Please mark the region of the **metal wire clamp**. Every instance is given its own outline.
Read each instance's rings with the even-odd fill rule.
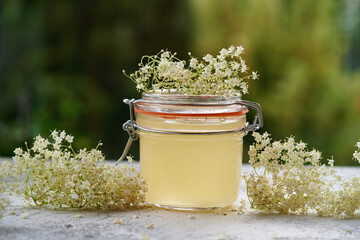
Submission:
[[[142,99],[137,100],[133,99],[124,99],[123,102],[129,105],[130,119],[123,124],[123,129],[128,132],[129,138],[125,147],[123,153],[119,159],[116,163],[116,165],[120,163],[126,156],[131,146],[134,141],[138,140],[139,136],[136,131],[137,129],[154,133],[169,134],[194,135],[212,135],[232,133],[237,133],[242,132],[245,136],[250,131],[256,131],[263,127],[263,118],[260,104],[253,102],[245,100],[238,100],[228,103],[220,104],[224,106],[235,104],[239,104],[253,109],[257,112],[256,113],[252,124],[246,123],[244,127],[240,129],[220,131],[214,132],[184,132],[166,131],[162,131],[145,128],[136,124],[135,117],[135,104],[140,102],[147,103],[175,105],[198,106],[207,106],[212,105],[207,103],[188,103],[186,104],[167,102],[166,103],[162,102],[150,101]]]

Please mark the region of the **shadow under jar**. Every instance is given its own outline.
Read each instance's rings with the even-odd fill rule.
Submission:
[[[147,185],[146,201],[160,207],[189,210],[200,209],[219,208],[231,205],[238,197],[240,189],[241,171],[243,148],[243,137],[250,131],[259,129],[262,125],[262,118],[260,105],[252,102],[242,100],[238,97],[227,99],[218,96],[202,95],[187,95],[176,93],[165,94],[143,93],[143,99],[129,101],[131,120],[124,124],[124,129],[128,131],[131,139],[131,133],[135,136],[140,138],[140,162],[141,174],[145,178]],[[246,121],[246,115],[249,106],[257,111],[253,124],[249,125]]]

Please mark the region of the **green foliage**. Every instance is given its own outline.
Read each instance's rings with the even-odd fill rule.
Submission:
[[[29,140],[39,133],[45,135],[49,134],[50,129],[66,129],[78,136],[79,148],[96,144],[98,139],[102,139],[106,147],[107,158],[116,158],[120,156],[122,147],[127,139],[126,133],[122,129],[122,123],[128,119],[128,109],[122,102],[123,98],[138,98],[139,96],[131,82],[121,73],[122,69],[134,70],[142,55],[155,52],[162,48],[170,48],[178,51],[186,47],[190,30],[188,14],[183,14],[187,7],[187,3],[175,3],[169,4],[160,0],[150,2],[145,0],[135,1],[130,0],[120,1],[56,1],[48,2],[44,1],[6,0],[1,10],[2,33],[0,40],[1,44],[0,91],[0,151],[2,156],[12,155],[12,149],[24,141]]]
[[[322,150],[326,157],[334,156],[337,160],[337,164],[353,164],[350,160],[353,145],[360,136],[360,109],[359,105],[360,87],[360,72],[347,72],[344,65],[347,46],[345,39],[343,13],[345,2],[323,0],[319,1],[308,0],[302,1],[274,0],[270,1],[261,0],[255,1],[244,0],[238,1],[228,0],[220,1],[200,1],[192,0],[192,5],[197,13],[195,29],[196,37],[194,43],[199,52],[210,52],[224,45],[237,44],[242,43],[246,49],[245,56],[249,66],[259,70],[260,80],[255,82],[249,89],[250,95],[244,97],[261,103],[263,109],[265,124],[264,129],[269,130],[277,138],[283,138],[292,134],[307,142],[312,146]],[[217,33],[215,38],[209,37]]]
[[[281,0],[225,0],[221,1],[207,0],[167,1],[162,0],[82,1],[43,1],[7,0],[2,3],[1,15],[2,33],[0,39],[1,45],[0,90],[0,151],[2,155],[11,155],[14,147],[38,134],[49,134],[50,129],[66,129],[79,137],[79,148],[95,144],[98,139],[103,139],[107,158],[118,158],[128,137],[120,126],[128,119],[128,108],[122,102],[122,98],[139,98],[134,85],[120,73],[124,69],[133,73],[142,55],[155,54],[161,49],[170,49],[179,53],[179,59],[185,59],[189,50],[197,57],[209,52],[213,54],[232,45],[243,45],[246,50],[244,56],[248,66],[259,71],[260,80],[251,83],[249,87],[250,94],[243,98],[261,103],[264,113],[265,129],[271,132],[275,138],[283,138],[293,134],[315,148],[323,150],[325,159],[333,155],[339,164],[349,164],[354,142],[360,137],[360,72],[355,70],[359,60],[358,40],[359,36],[359,16],[348,14],[358,7],[354,1],[320,0],[316,1],[308,0],[297,1]]]

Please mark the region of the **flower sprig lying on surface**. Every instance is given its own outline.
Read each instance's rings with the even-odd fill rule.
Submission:
[[[5,192],[6,192],[8,188],[7,181],[9,173],[9,169],[10,165],[9,161],[4,161],[0,166],[0,218],[2,218],[2,213],[5,209],[9,203],[9,199],[5,196]]]
[[[187,62],[176,58],[176,53],[172,53],[168,51],[161,51],[159,54],[151,56],[144,56],[139,64],[140,69],[134,73],[127,75],[123,73],[136,83],[136,89],[148,92],[157,91],[162,93],[166,93],[171,91],[180,92],[184,94],[195,95],[203,94],[210,95],[217,95],[226,97],[233,96],[239,96],[248,92],[248,84],[243,80],[250,79],[257,79],[259,75],[255,72],[247,74],[248,68],[242,56],[245,49],[241,46],[236,47],[232,46],[227,49],[222,49],[216,57],[208,54],[201,59],[194,58],[189,52],[191,59]]]
[[[30,149],[26,143],[26,150],[19,148],[15,149],[14,163],[11,168],[11,175],[19,180],[23,179],[24,186],[20,189],[26,200],[31,201],[38,206],[49,204],[58,207],[67,207],[85,209],[97,208],[104,209],[124,209],[141,205],[144,201],[144,194],[146,190],[144,179],[140,175],[134,167],[125,165],[117,166],[105,163],[103,154],[98,148],[101,143],[94,149],[88,150],[85,148],[77,152],[72,148],[73,137],[65,133],[65,131],[59,132],[55,130],[52,132],[50,141],[38,135],[33,145]]]
[[[306,214],[310,211],[315,211],[318,215],[325,216],[352,216],[356,210],[360,210],[360,178],[354,177],[349,180],[344,180],[343,177],[339,176],[333,168],[334,160],[330,158],[328,166],[321,164],[321,153],[316,150],[308,151],[304,142],[296,142],[292,136],[285,141],[276,141],[272,142],[268,133],[260,134],[255,132],[253,135],[255,139],[255,143],[249,148],[249,161],[255,171],[244,176],[247,186],[247,194],[252,208],[277,213],[295,213]],[[359,155],[356,150],[353,157],[359,160]],[[360,143],[356,144],[359,148]]]
[[[360,163],[360,152],[358,151],[359,150],[360,150],[360,141],[358,142],[357,142],[356,146],[358,149],[358,150],[356,150],[355,151],[353,155],[354,159]]]

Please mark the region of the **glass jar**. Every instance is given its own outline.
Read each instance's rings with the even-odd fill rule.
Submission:
[[[176,93],[164,94],[144,93],[142,99],[129,101],[131,119],[123,127],[129,132],[130,138],[135,139],[140,136],[140,162],[141,174],[145,178],[147,185],[146,201],[157,206],[175,209],[206,209],[230,206],[238,197],[240,186],[243,144],[243,138],[249,130],[256,130],[262,126],[261,108],[258,104],[242,100],[238,97],[227,99],[218,96],[200,95],[187,95]],[[246,114],[250,106],[258,112],[252,125],[248,125],[246,121]]]

